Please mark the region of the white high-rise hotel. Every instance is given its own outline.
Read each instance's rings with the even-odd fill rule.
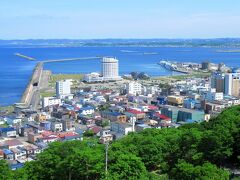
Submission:
[[[119,80],[122,78],[119,75],[119,69],[118,60],[115,58],[104,57],[102,61],[102,74],[103,78],[105,81],[112,80]]]

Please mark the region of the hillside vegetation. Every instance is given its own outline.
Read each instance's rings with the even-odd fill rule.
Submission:
[[[207,180],[210,179],[221,180],[230,179],[231,174],[225,167],[240,167],[240,106],[235,106],[224,111],[217,117],[201,124],[188,124],[178,128],[160,129],[148,129],[138,133],[132,133],[125,137],[112,143],[109,148],[108,174],[105,173],[105,146],[92,139],[86,139],[82,142],[78,141],[63,142],[52,143],[49,148],[39,155],[37,160],[27,163],[23,169],[12,172],[8,169],[6,163],[1,160],[1,174],[0,179],[56,179],[60,180],[69,179],[162,179],[192,180],[197,179]]]

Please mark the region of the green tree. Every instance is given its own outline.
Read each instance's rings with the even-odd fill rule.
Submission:
[[[11,169],[9,167],[8,163],[4,160],[0,160],[0,180],[9,180],[13,179],[12,174],[13,176]]]
[[[83,135],[86,137],[90,137],[94,136],[94,134],[93,130],[89,130],[85,131]]]
[[[141,159],[133,154],[129,153],[127,154],[118,152],[116,156],[112,155],[111,157],[110,155],[108,177],[110,179],[147,179],[147,172],[143,162],[142,163]]]
[[[179,161],[179,162],[173,170],[172,169],[171,175],[170,177],[175,179],[184,180],[186,179],[191,180],[228,180],[230,175],[231,174],[227,171],[217,167],[217,166],[210,163],[205,163],[201,166],[195,166],[191,164],[184,161]]]

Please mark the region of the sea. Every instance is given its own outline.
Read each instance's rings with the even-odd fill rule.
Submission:
[[[139,72],[144,72],[152,76],[162,76],[170,75],[174,74],[157,64],[161,60],[169,60],[183,62],[189,62],[200,63],[207,60],[214,63],[218,63],[222,62],[231,67],[240,67],[240,51],[230,51],[226,48],[210,48],[178,47],[0,47],[0,106],[4,106],[11,105],[20,101],[20,99],[27,85],[33,70],[37,62],[45,60],[86,57],[103,56],[116,57],[119,61],[119,66],[120,76],[134,71]],[[100,59],[95,59],[93,60],[85,60],[61,62],[47,63],[45,64],[44,69],[50,70],[54,73],[70,74],[75,73],[80,73],[101,72],[101,66]],[[14,55],[16,53],[20,53],[24,55],[32,57],[36,59],[36,61],[30,61]]]

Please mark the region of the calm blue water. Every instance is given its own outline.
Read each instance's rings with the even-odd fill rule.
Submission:
[[[119,59],[120,71],[120,75],[135,71],[143,71],[152,76],[168,75],[172,74],[156,64],[162,59],[176,60],[179,61],[199,62],[206,60],[216,63],[222,62],[232,67],[240,67],[240,53],[217,53],[215,48],[172,48],[150,47],[79,47],[77,48],[0,48],[0,106],[12,104],[19,101],[31,75],[31,74],[36,62],[25,60],[14,55],[16,52],[33,57],[39,60],[70,58],[96,56],[114,56]],[[50,63],[45,65],[45,69],[51,70],[55,73],[79,73],[100,72],[101,67],[99,60],[82,60],[80,61],[74,61]],[[135,51],[133,52],[122,52],[122,50]],[[159,53],[150,55],[142,54],[147,53]]]

